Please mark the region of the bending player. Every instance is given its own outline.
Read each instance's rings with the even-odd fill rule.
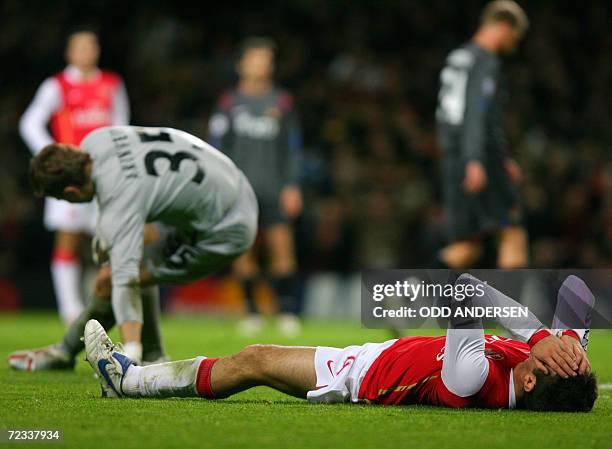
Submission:
[[[480,321],[451,319],[446,337],[407,337],[378,344],[371,343],[344,348],[316,347],[286,347],[267,345],[252,345],[234,355],[218,359],[201,357],[176,362],[137,367],[116,347],[96,321],[90,321],[85,328],[85,342],[88,361],[98,374],[105,395],[116,397],[201,397],[209,399],[221,399],[255,386],[268,386],[285,393],[317,403],[360,402],[383,404],[425,404],[451,407],[518,408],[546,411],[590,411],[597,396],[597,384],[584,349],[578,341],[585,329],[566,331],[559,336],[554,335],[531,314],[528,320],[516,323],[520,327],[507,329],[521,341],[484,334]],[[519,304],[487,285],[486,304]],[[457,282],[481,282],[468,276],[461,276]],[[500,324],[509,325],[509,321],[500,320]]]
[[[183,283],[212,274],[230,263],[252,245],[256,232],[258,211],[255,196],[245,176],[226,156],[196,137],[175,129],[121,126],[101,128],[89,134],[79,147],[61,144],[49,144],[32,160],[30,173],[33,186],[38,194],[67,200],[75,203],[86,202],[96,198],[100,209],[96,247],[101,259],[108,257],[111,269],[101,270],[95,289],[112,297],[112,308],[127,355],[139,363],[142,359],[143,305],[141,295],[144,289],[163,283],[170,284]],[[156,223],[157,237],[144,249],[144,223]]]

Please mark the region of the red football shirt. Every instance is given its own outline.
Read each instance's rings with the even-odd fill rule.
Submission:
[[[51,117],[51,128],[54,139],[59,142],[64,143],[78,145],[87,134],[98,128],[112,125],[112,115],[113,99],[116,92],[121,86],[121,80],[119,76],[109,71],[101,70],[99,75],[87,80],[73,81],[69,80],[65,73],[61,72],[55,76],[61,89],[62,103],[62,108]]]
[[[446,336],[434,337],[406,337],[400,339],[377,358],[367,372],[360,387],[359,398],[366,401],[383,404],[426,404],[459,408],[470,407],[495,408],[507,408],[509,404],[510,371],[519,363],[527,359],[530,353],[530,346],[525,343],[510,339],[493,335],[485,335],[485,355],[489,363],[489,372],[482,388],[473,396],[461,397],[454,394],[445,387],[441,376]]]

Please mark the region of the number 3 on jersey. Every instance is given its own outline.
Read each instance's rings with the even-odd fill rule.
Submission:
[[[198,163],[199,159],[191,153],[184,151],[179,151],[173,154],[163,150],[153,149],[146,154],[144,161],[147,174],[154,176],[159,176],[155,164],[158,159],[167,159],[170,164],[170,171],[178,173],[182,161],[187,160],[193,161],[196,165],[197,169],[191,181],[199,185],[203,180],[205,176],[205,172]],[[141,142],[173,142],[169,133],[161,131],[157,134],[148,134],[144,132],[138,132]]]
[[[468,73],[473,61],[471,55],[464,50],[457,50],[450,54],[447,61],[448,65],[441,71],[440,78],[441,86],[439,94],[439,101],[436,113],[438,120],[445,122],[452,125],[460,125],[463,121],[465,109],[466,97],[466,90],[468,78]]]

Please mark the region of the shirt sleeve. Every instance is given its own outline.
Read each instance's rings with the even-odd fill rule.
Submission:
[[[121,81],[119,86],[114,95],[112,109],[112,117],[113,125],[128,125],[130,120],[130,110],[129,99],[126,88],[125,89],[125,84]]]
[[[297,113],[293,107],[290,108],[286,116],[284,124],[285,128],[285,134],[287,141],[283,171],[282,171],[285,175],[284,185],[298,184],[299,180],[299,168],[303,143],[302,142],[302,133],[299,118]]]
[[[54,78],[47,78],[41,85],[37,91],[34,98],[20,119],[19,126],[20,135],[27,145],[32,153],[36,154],[45,146],[54,142],[54,141],[47,128],[48,123],[53,113],[61,107],[61,96],[60,89],[57,82]]]
[[[484,282],[469,274],[463,274],[457,279],[456,284],[472,285],[476,293],[468,299],[463,304],[475,307],[523,307],[521,304]],[[495,318],[496,322],[510,332],[515,339],[525,342],[530,342],[530,339],[537,333],[545,336],[549,335],[547,329],[530,310],[526,317],[505,317],[503,314]]]
[[[576,338],[577,338],[585,348],[588,342],[588,329],[590,328],[592,312],[595,302],[595,297],[584,281],[575,275],[570,275],[563,282],[558,292],[557,299],[557,303],[552,325],[553,332],[558,333],[567,333],[574,332]]]
[[[452,393],[461,397],[467,397],[476,394],[482,387],[486,381],[489,373],[489,363],[485,356],[485,344],[484,333],[481,320],[476,318],[458,318],[452,313],[461,303],[453,299],[451,303],[451,315],[447,331],[441,377],[446,388]]]
[[[144,244],[144,221],[137,212],[129,214],[129,207],[119,207],[123,213],[117,214],[110,210],[103,210],[99,232],[104,240],[109,242],[110,260],[112,275],[112,302],[114,314],[118,323],[129,321],[143,322],[142,301],[140,294],[139,278]]]
[[[224,94],[219,100],[216,107],[210,117],[208,125],[208,140],[210,144],[227,155],[232,159],[232,155],[228,153],[232,150],[228,140],[231,138],[231,121],[228,108],[223,106],[224,102],[229,102],[229,94]]]
[[[465,161],[472,160],[477,160],[484,164],[486,158],[487,132],[487,116],[490,111],[496,87],[496,71],[494,65],[490,61],[485,60],[476,62],[470,73],[466,89],[466,102],[461,140],[461,153],[462,157]]]

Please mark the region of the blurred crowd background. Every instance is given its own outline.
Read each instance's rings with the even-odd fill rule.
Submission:
[[[340,278],[363,268],[424,268],[446,241],[440,199],[439,147],[436,141],[434,117],[439,75],[447,52],[468,39],[476,27],[484,1],[308,0],[245,2],[85,1],[34,1],[4,0],[0,5],[3,25],[0,29],[1,74],[0,113],[0,303],[53,304],[48,264],[52,237],[42,226],[42,201],[33,197],[27,181],[29,152],[18,136],[18,120],[44,78],[64,68],[63,54],[67,32],[86,23],[99,29],[102,48],[101,66],[119,72],[125,79],[132,106],[132,124],[177,127],[206,139],[208,118],[220,93],[235,83],[234,65],[238,43],[249,35],[267,35],[278,42],[277,82],[294,94],[302,123],[305,144],[301,172],[306,208],[296,225],[296,240],[303,281],[323,274]],[[612,8],[606,0],[585,2],[543,0],[520,2],[528,14],[532,25],[519,51],[504,62],[510,94],[506,117],[508,138],[525,175],[522,191],[525,222],[529,235],[532,267],[610,267],[612,260]]]

